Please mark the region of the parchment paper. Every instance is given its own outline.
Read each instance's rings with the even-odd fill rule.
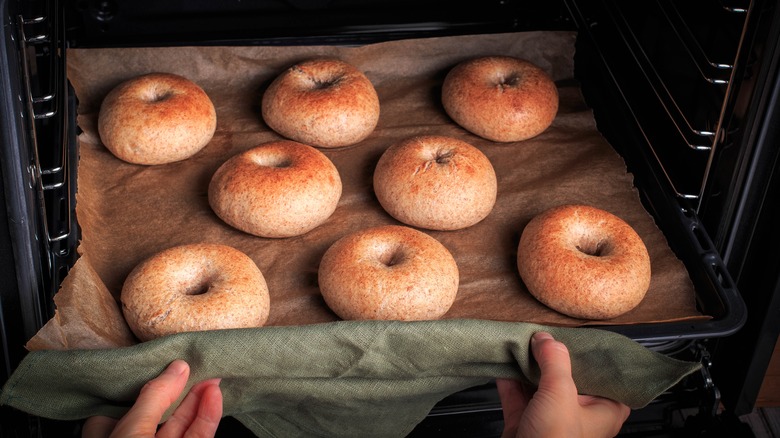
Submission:
[[[117,300],[125,277],[136,264],[164,248],[187,243],[214,242],[230,245],[248,254],[263,272],[272,295],[268,325],[304,325],[338,320],[321,299],[316,280],[320,257],[335,240],[351,232],[380,224],[400,224],[383,210],[373,194],[372,171],[383,150],[399,140],[418,134],[448,135],[462,139],[481,149],[490,159],[499,178],[498,199],[492,214],[478,224],[460,231],[427,232],[450,249],[460,269],[460,287],[456,301],[444,318],[471,318],[571,326],[598,324],[625,324],[708,318],[696,309],[694,288],[682,263],[676,258],[650,215],[644,209],[623,160],[597,130],[591,110],[586,107],[577,82],[573,78],[574,32],[534,32],[397,41],[363,46],[122,48],[68,50],[68,76],[79,100],[78,115],[80,156],[76,212],[82,231],[81,258],[69,275],[79,275],[83,269],[94,269],[95,288],[106,288]],[[293,63],[321,56],[337,57],[362,69],[376,87],[382,109],[376,132],[358,145],[333,150],[321,149],[335,164],[343,181],[343,195],[333,216],[325,224],[302,236],[284,239],[258,238],[236,230],[223,223],[209,208],[206,193],[211,174],[228,158],[255,145],[282,138],[264,124],[259,110],[263,90],[276,76]],[[522,229],[533,216],[546,209],[564,203],[585,203],[610,211],[632,224],[650,250],[653,279],[645,299],[635,310],[609,321],[583,321],[562,315],[537,302],[526,290],[516,270],[516,249]],[[108,91],[123,80],[154,71],[177,73],[201,85],[215,104],[218,120],[216,136],[201,152],[186,161],[165,165],[141,166],[119,161],[100,143],[96,128],[99,105]],[[447,71],[459,62],[472,57],[498,54],[525,58],[545,69],[558,84],[561,108],[552,126],[536,138],[516,143],[495,143],[468,133],[448,118],[440,103],[440,88]],[[67,304],[78,300],[85,282],[66,282],[60,292],[59,315]],[[117,317],[94,311],[84,318],[99,320]]]

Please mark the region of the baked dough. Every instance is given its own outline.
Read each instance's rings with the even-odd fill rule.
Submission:
[[[534,137],[546,130],[554,120],[558,110],[558,93],[555,83],[545,71],[527,60],[504,56],[487,56],[464,61],[449,71],[445,78],[442,89],[442,103],[447,114],[460,126],[477,135],[496,142],[516,142]]]
[[[390,146],[379,159],[373,177],[374,190],[381,205],[391,216],[408,225],[435,230],[455,230],[472,226],[487,217],[495,204],[497,195],[497,178],[493,167],[488,158],[476,147],[457,139],[444,136],[416,136]]]
[[[211,179],[208,190],[208,200],[214,212],[227,224],[237,229],[256,236],[272,238],[281,238],[301,235],[324,223],[335,211],[342,192],[342,184],[338,171],[332,162],[320,151],[310,146],[287,140],[282,140],[263,144],[232,157],[220,166]]]
[[[235,328],[259,327],[265,324],[269,315],[270,301],[268,289],[263,275],[251,258],[235,248],[218,244],[189,244],[166,249],[145,260],[135,267],[124,282],[121,294],[122,311],[133,333],[142,341],[181,332]]]
[[[336,241],[326,252],[321,260],[318,272],[320,290],[327,305],[343,320],[431,320],[441,318],[453,304],[458,290],[459,276],[457,265],[450,252],[434,238],[420,231],[405,226],[387,225],[365,229],[348,235]]]
[[[206,93],[195,83],[181,76],[165,73],[151,73],[133,78],[120,84],[110,91],[101,104],[98,119],[98,129],[101,140],[108,150],[121,160],[131,163],[145,165],[156,165],[184,160],[194,155],[207,145],[215,133],[217,120],[214,106]]]
[[[357,68],[343,61],[335,59],[314,59],[294,65],[278,76],[265,91],[262,100],[262,116],[269,127],[284,137],[316,147],[331,148],[351,145],[360,142],[371,134],[378,123],[380,108],[378,96],[370,80]]]
[[[562,205],[548,210],[534,217],[523,230],[518,247],[517,266],[521,277],[530,293],[547,306],[561,313],[577,318],[596,320],[614,318],[635,308],[643,299],[649,287],[651,278],[651,266],[649,254],[641,238],[631,226],[620,218],[606,211],[587,205]]]

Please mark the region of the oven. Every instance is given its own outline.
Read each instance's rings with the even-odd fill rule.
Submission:
[[[774,255],[780,241],[777,203],[780,139],[780,7],[772,0],[673,1],[653,0],[631,3],[606,0],[447,2],[300,0],[211,2],[33,1],[2,0],[2,10],[0,152],[0,245],[2,249],[0,307],[4,382],[26,354],[25,343],[54,315],[54,295],[78,257],[80,227],[76,212],[78,162],[78,100],[67,78],[66,59],[70,49],[211,46],[297,47],[311,45],[355,46],[411,39],[542,31],[575,31],[574,74],[599,131],[625,161],[643,204],[685,267],[696,290],[696,306],[708,319],[652,324],[603,325],[664,354],[705,365],[643,409],[634,411],[620,434],[627,436],[663,436],[739,427],[738,416],[752,411],[780,329],[780,259]],[[494,385],[462,391],[439,402],[412,436],[501,436],[502,416]],[[78,425],[19,415],[3,407],[3,436],[16,436],[48,436],[78,434]],[[231,437],[241,426],[226,419],[222,428]]]

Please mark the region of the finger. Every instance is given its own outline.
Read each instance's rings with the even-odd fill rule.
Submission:
[[[180,395],[186,384],[189,374],[189,367],[187,363],[181,360],[174,360],[161,375],[145,384],[141,390],[135,404],[119,422],[114,431],[115,436],[136,436],[143,435],[150,436],[155,434],[159,423],[164,413]]]
[[[503,412],[504,426],[502,437],[503,438],[516,436],[516,431],[518,427],[520,419],[527,405],[528,398],[521,382],[510,379],[496,379],[496,385]]]
[[[194,438],[198,437],[213,437],[215,434],[222,416],[223,409],[222,400],[222,394],[218,384],[212,384],[205,387],[201,399],[197,415],[187,432],[186,436]]]
[[[540,392],[570,396],[577,392],[572,376],[570,356],[568,350],[564,344],[555,340],[549,333],[543,332],[536,332],[531,339],[531,346],[532,352],[540,368],[541,374],[538,386]]]
[[[164,438],[167,437],[182,437],[198,415],[200,405],[204,394],[209,386],[218,386],[221,379],[210,379],[199,383],[192,387],[184,399],[171,416],[158,431],[158,437]]]
[[[593,396],[579,396],[579,402],[582,407],[584,418],[588,418],[590,423],[593,428],[594,436],[616,436],[619,432],[623,424],[630,414],[630,408],[622,403],[605,398]]]
[[[109,436],[117,424],[118,420],[110,417],[102,416],[94,416],[87,419],[82,426],[82,438],[104,438]]]

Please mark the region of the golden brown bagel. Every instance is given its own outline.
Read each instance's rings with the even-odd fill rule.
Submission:
[[[459,276],[457,265],[451,254],[440,242],[424,233],[405,226],[389,225],[375,227],[355,232],[336,241],[326,252],[321,261],[318,275],[321,292],[328,306],[342,319],[355,320],[428,320],[437,319],[444,315],[453,303],[458,290]]]
[[[476,224],[490,213],[495,203],[497,194],[497,181],[495,172],[489,160],[479,149],[458,139],[442,136],[419,136],[410,138],[393,145],[385,151],[378,161],[373,178],[374,190],[381,205],[393,217],[406,224],[433,230],[456,230]]]
[[[279,238],[301,235],[313,229],[327,220],[335,210],[342,192],[342,183],[336,167],[323,153],[310,146],[287,140],[282,140],[263,144],[235,156],[223,163],[213,176],[208,189],[208,199],[213,211],[227,224],[237,229],[260,237]]]
[[[594,207],[582,205],[563,205],[548,210],[534,217],[523,230],[518,248],[517,265],[521,277],[530,293],[547,306],[561,313],[577,318],[598,320],[616,317],[633,309],[642,301],[650,285],[651,269],[649,254],[642,240],[631,226],[615,215]]]
[[[278,76],[269,86],[262,97],[262,116],[269,127],[284,137],[317,147],[329,148],[352,145],[361,141],[373,132],[378,122],[380,110],[378,96],[371,82],[360,70],[345,62],[333,59],[316,59],[294,65]]]
[[[264,325],[269,315],[270,300],[265,278],[250,257],[232,247],[216,244],[189,244],[166,249],[145,260],[135,267],[124,282],[121,294],[122,311],[131,329],[140,340],[144,341],[167,335],[182,332],[234,328],[257,327]]]
[[[447,114],[459,125],[469,131],[484,138],[498,142],[510,142],[526,140],[545,131],[553,121],[558,111],[558,94],[556,86],[547,73],[529,61],[505,56],[488,56],[465,61],[457,65],[446,75],[442,89],[442,103]]]
[[[181,76],[165,73],[151,73],[128,80],[113,88],[102,102],[98,117],[98,129],[101,140],[108,150],[120,159],[130,163],[148,165],[163,164],[187,159],[205,147],[213,137],[216,127],[216,113],[213,105],[207,94],[196,84]]]

